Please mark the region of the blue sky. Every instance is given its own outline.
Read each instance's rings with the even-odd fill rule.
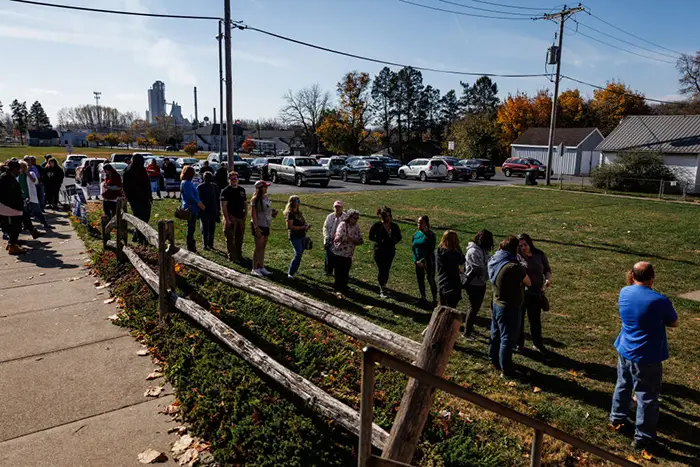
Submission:
[[[148,88],[156,79],[166,82],[166,100],[180,102],[185,116],[194,115],[192,86],[198,86],[200,118],[212,115],[212,108],[218,105],[217,22],[140,18],[69,11],[18,4],[3,0],[0,4],[0,39],[3,45],[3,71],[0,75],[0,99],[6,106],[14,99],[42,102],[53,122],[60,107],[92,103],[92,90],[102,91],[102,104],[146,114]],[[511,73],[543,73],[546,48],[552,44],[558,26],[548,21],[498,21],[427,10],[393,0],[232,0],[232,18],[265,30],[349,52],[412,65],[478,72]],[[234,79],[234,113],[236,118],[277,117],[284,92],[317,83],[333,92],[342,74],[354,69],[376,74],[383,66],[304,48],[251,31],[233,31]],[[673,64],[662,63],[623,53],[568,30],[564,38],[563,73],[595,84],[616,78],[656,99],[677,99],[677,74]],[[588,0],[585,4],[596,15],[643,38],[680,52],[695,53],[700,36],[696,18],[700,17],[700,2],[693,0]],[[48,0],[56,3],[171,14],[223,15],[223,0]],[[517,91],[533,92],[552,84],[544,78],[498,80],[500,98]],[[460,89],[458,76],[424,72],[424,82],[442,90]],[[647,47],[654,48],[581,13],[577,17],[582,23]],[[501,3],[522,6],[557,6],[553,0],[492,0]],[[466,13],[470,10],[432,0],[413,0],[419,3]],[[646,55],[654,55],[582,28],[582,32]],[[493,10],[502,8],[461,0],[450,1]],[[587,96],[592,94],[590,87],[578,86]],[[564,89],[575,85],[564,81]]]

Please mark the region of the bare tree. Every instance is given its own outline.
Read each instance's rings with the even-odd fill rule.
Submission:
[[[328,107],[331,98],[329,92],[323,90],[317,83],[309,87],[294,92],[290,89],[283,97],[285,104],[280,112],[280,117],[283,122],[291,126],[297,126],[303,128],[305,143],[309,149],[313,148],[317,153],[319,150],[319,138],[316,132],[321,119]]]
[[[679,80],[680,88],[680,92],[685,95],[689,95],[693,99],[700,99],[700,50],[693,56],[686,54],[682,54],[678,60],[676,66],[677,69],[680,74]]]

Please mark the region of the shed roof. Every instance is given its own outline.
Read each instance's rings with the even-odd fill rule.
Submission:
[[[592,133],[598,130],[594,127],[586,128],[565,128],[557,129],[556,131],[553,145],[558,146],[562,143],[568,147],[576,147],[588,137]],[[538,146],[548,146],[549,136],[549,128],[529,128],[514,141],[511,145]]]
[[[655,115],[651,116],[627,116],[596,149],[600,151],[642,151],[685,154],[700,154],[700,115]]]
[[[60,137],[57,131],[52,129],[47,130],[28,130],[29,138],[36,139],[55,139]]]

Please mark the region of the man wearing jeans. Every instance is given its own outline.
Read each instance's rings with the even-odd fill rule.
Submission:
[[[615,428],[626,423],[633,392],[637,399],[636,424],[633,446],[638,449],[653,449],[655,445],[657,424],[659,415],[659,396],[662,380],[662,362],[669,357],[666,333],[666,327],[678,327],[678,320],[676,312],[670,300],[663,295],[652,290],[655,277],[653,266],[647,262],[641,262],[634,265],[633,269],[627,273],[627,286],[621,290],[618,303],[622,324],[622,329],[615,343],[618,354],[618,376],[614,394],[610,416],[610,422]]]
[[[489,355],[492,366],[503,371],[502,376],[508,378],[516,376],[512,361],[512,352],[520,333],[520,308],[523,302],[524,296],[523,286],[530,286],[531,282],[524,269],[517,260],[518,239],[512,235],[500,242],[499,249],[488,262],[488,274],[493,286],[492,313],[491,330],[489,346]]]

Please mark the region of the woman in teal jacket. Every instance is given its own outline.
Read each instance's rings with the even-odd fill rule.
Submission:
[[[418,220],[418,231],[414,234],[412,244],[413,261],[415,265],[416,276],[421,297],[420,301],[422,306],[427,306],[425,282],[426,277],[431,289],[433,307],[437,305],[437,288],[435,278],[435,259],[436,237],[434,233],[430,230],[430,222],[428,216],[421,216]]]

